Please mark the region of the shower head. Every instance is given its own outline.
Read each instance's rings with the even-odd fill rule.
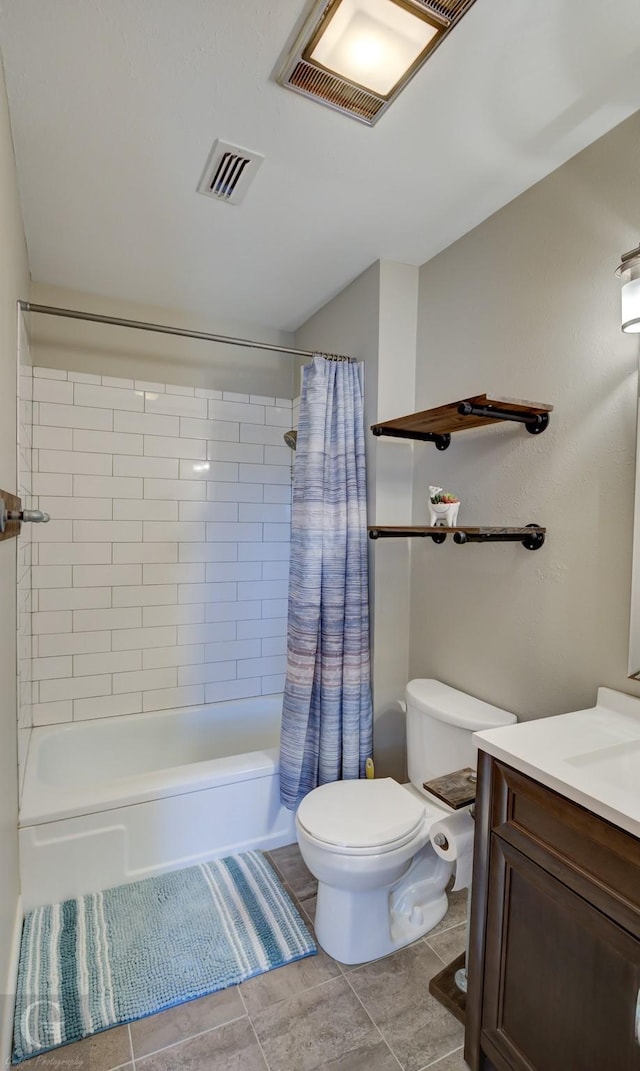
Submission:
[[[297,443],[297,430],[293,429],[284,433],[284,440],[286,444],[291,449],[295,451]]]

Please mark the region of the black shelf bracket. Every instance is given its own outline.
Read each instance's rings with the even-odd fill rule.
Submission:
[[[456,544],[461,545],[469,543],[502,542],[520,542],[525,549],[533,551],[541,548],[545,541],[545,535],[536,524],[530,524],[525,527],[532,530],[529,534],[502,532],[480,532],[476,533],[456,532],[453,537]]]
[[[490,529],[473,531],[453,530],[453,541],[458,545],[464,545],[470,543],[506,542],[519,542],[526,549],[531,551],[540,549],[545,541],[545,532],[538,524],[528,524],[525,529],[513,530]],[[436,544],[443,544],[452,530],[443,526],[441,530],[422,530],[414,528],[408,528],[404,529],[400,527],[386,528],[370,527],[368,536],[373,540],[403,538],[429,538]]]
[[[373,527],[369,529],[369,536],[371,540],[409,537],[424,538],[432,538],[435,543],[440,544],[446,541],[447,531],[437,532],[433,532],[421,531],[413,529],[404,529],[395,527],[391,530],[380,529]]]
[[[451,437],[450,433],[445,433],[441,434],[437,433],[404,430],[393,428],[386,428],[380,425],[373,425],[371,429],[374,435],[378,437],[383,435],[385,436],[431,442],[435,443],[437,449],[441,451],[448,449],[451,441]]]
[[[408,537],[423,538],[431,538],[435,544],[440,544],[444,543],[447,537],[448,531],[434,532],[420,531],[413,529],[405,529],[396,528],[389,530],[371,528],[369,531],[369,536],[372,540]]]
[[[463,416],[473,416],[522,423],[530,434],[540,434],[545,431],[549,424],[549,412],[533,414],[491,406],[479,406],[465,400],[458,405],[458,413]]]

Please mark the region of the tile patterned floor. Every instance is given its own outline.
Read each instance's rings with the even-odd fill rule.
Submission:
[[[320,950],[318,955],[286,966],[231,988],[123,1027],[112,1030],[28,1061],[24,1071],[193,1071],[441,1071],[468,1071],[462,1055],[463,1029],[456,1019],[428,994],[428,980],[463,950],[465,939],[466,893],[449,893],[450,905],[447,916],[424,938],[382,960],[359,966],[343,966]],[[314,918],[316,883],[301,858],[296,844],[268,854],[311,926]]]

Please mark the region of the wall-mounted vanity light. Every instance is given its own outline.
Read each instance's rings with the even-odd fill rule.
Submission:
[[[621,297],[622,317],[622,331],[628,333],[640,333],[640,245],[622,256],[621,261],[616,273],[622,281]]]
[[[277,77],[280,84],[351,116],[372,126],[424,62],[473,4],[475,0],[316,0]]]

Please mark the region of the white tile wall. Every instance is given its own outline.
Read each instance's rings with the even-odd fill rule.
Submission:
[[[24,698],[21,719],[37,725],[110,716],[265,694],[283,688],[290,522],[292,453],[282,444],[282,432],[293,425],[292,403],[284,399],[203,390],[39,368],[23,384],[23,485],[53,517],[48,527],[34,530],[34,542],[25,553],[24,584],[34,586],[23,625],[33,624],[33,637],[23,634]],[[31,408],[33,412],[33,448],[31,452]]]
[[[35,717],[34,692],[37,696],[38,684],[34,682],[33,636],[31,578],[34,556],[33,525],[25,524],[16,541],[17,567],[17,587],[16,618],[18,658],[17,663],[17,701],[19,788],[21,794],[26,758]],[[32,461],[33,457],[33,392],[34,382],[29,360],[29,349],[24,325],[21,321],[17,358],[18,385],[17,400],[17,460],[16,487],[24,509],[36,506]],[[54,391],[58,381],[50,380],[50,385]],[[68,383],[62,382],[62,387],[68,387]],[[57,624],[69,624],[61,621]]]

